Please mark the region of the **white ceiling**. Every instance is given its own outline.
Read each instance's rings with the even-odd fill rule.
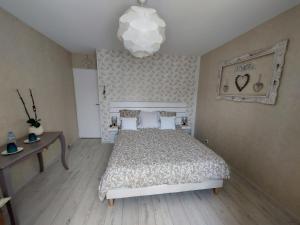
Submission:
[[[221,45],[267,20],[300,3],[300,0],[148,0],[147,6],[156,8],[167,24],[166,41],[162,46],[161,52],[172,53],[187,55],[201,55],[212,49]],[[34,0],[0,0],[0,6],[17,17],[24,22],[72,52],[91,52],[97,49],[121,49],[122,45],[117,38],[116,33],[118,25],[118,17],[131,5],[136,4],[136,0]]]

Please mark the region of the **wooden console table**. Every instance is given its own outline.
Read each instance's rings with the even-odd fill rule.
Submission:
[[[24,144],[23,141],[28,137],[24,137],[17,140],[17,145],[24,148],[24,150],[16,154],[11,155],[7,156],[0,156],[0,186],[4,197],[12,197],[11,201],[7,203],[7,208],[11,224],[12,225],[18,225],[20,224],[17,217],[16,212],[16,207],[14,201],[14,194],[15,194],[11,185],[11,181],[9,173],[10,167],[19,162],[24,160],[33,155],[36,154],[38,159],[40,168],[40,172],[44,172],[44,165],[42,152],[51,144],[58,139],[60,140],[61,148],[61,161],[64,168],[68,170],[68,166],[66,162],[65,155],[66,148],[65,139],[63,132],[45,132],[41,137],[40,136],[41,140],[32,144]],[[0,147],[0,153],[6,149],[6,145]]]

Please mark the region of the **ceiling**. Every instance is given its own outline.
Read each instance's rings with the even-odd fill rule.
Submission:
[[[189,0],[149,0],[146,6],[156,8],[161,16],[167,22],[166,41],[162,46],[161,52],[172,54],[191,55],[201,55],[223,44],[267,20],[300,3],[300,0]],[[72,52],[88,53],[100,49],[122,49],[122,45],[117,38],[116,34],[118,26],[118,17],[131,5],[136,4],[136,0],[33,0],[0,0],[0,6],[7,11],[11,13],[24,22]]]

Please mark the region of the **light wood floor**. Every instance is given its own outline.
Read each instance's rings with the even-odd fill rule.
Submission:
[[[267,201],[262,195],[251,187],[243,180],[234,173],[219,195],[214,195],[209,190],[135,198],[130,198],[116,201],[114,208],[107,208],[107,202],[100,202],[97,195],[99,180],[106,167],[112,146],[108,144],[101,144],[99,140],[79,140],[73,148],[69,157],[70,171],[65,171],[59,161],[47,169],[44,173],[38,176],[17,194],[18,212],[22,225],[106,225],[110,224],[121,225],[214,225],[266,225],[275,224],[279,225],[290,224],[299,224]]]

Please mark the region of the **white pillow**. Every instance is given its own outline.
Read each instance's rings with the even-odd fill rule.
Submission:
[[[177,117],[160,117],[161,126],[160,129],[169,129],[174,130],[176,129],[175,122],[175,118]]]
[[[159,112],[146,112],[142,111],[140,114],[140,121],[139,128],[158,128],[160,127],[159,118]]]
[[[121,117],[121,129],[124,130],[137,130],[137,118],[129,118]]]

